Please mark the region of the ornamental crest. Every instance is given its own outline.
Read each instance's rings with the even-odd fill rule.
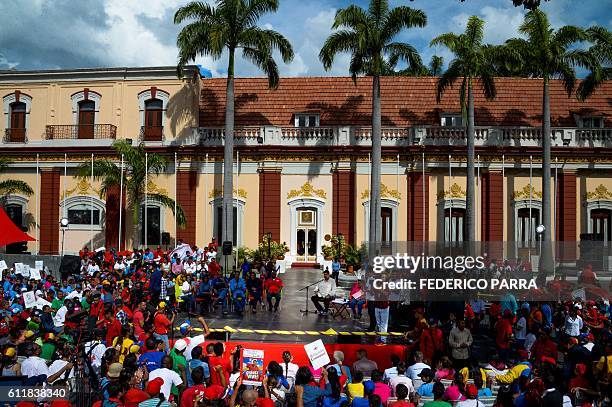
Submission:
[[[542,192],[540,191],[536,191],[532,186],[528,184],[523,189],[519,191],[515,191],[513,194],[513,200],[521,200],[538,199],[542,199]]]
[[[287,199],[303,196],[304,197],[313,197],[315,196],[326,200],[326,192],[322,189],[315,189],[310,182],[305,182],[299,190],[291,190],[287,195]]]
[[[381,198],[390,198],[398,200],[401,200],[401,195],[398,190],[389,189],[385,184],[381,183],[380,192]],[[370,193],[369,189],[365,189],[363,193],[361,195],[361,199],[369,199],[370,195]]]
[[[592,201],[605,200],[612,200],[612,192],[609,191],[607,187],[606,187],[602,184],[600,184],[600,185],[596,187],[594,191],[586,193],[586,200]]]
[[[209,194],[209,199],[215,199],[223,196],[223,189],[213,189]],[[238,197],[246,200],[247,196],[246,190],[239,188],[237,191],[235,187],[233,190],[233,194]]]
[[[88,195],[92,192],[97,196],[101,197],[101,192],[99,189],[95,189],[87,179],[81,178],[74,188],[66,190],[65,195],[62,191],[61,199],[63,200],[68,197],[74,195]]]
[[[147,190],[146,190],[148,194],[156,194],[169,196],[167,190],[158,186],[151,180],[149,180],[147,184]]]
[[[466,196],[466,192],[461,186],[456,183],[453,183],[448,190],[444,191],[440,191],[438,194],[438,200],[447,199],[452,199],[465,198]]]

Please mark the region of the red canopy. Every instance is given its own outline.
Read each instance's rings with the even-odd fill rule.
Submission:
[[[12,243],[27,241],[35,241],[36,239],[23,232],[20,228],[15,225],[7,215],[3,208],[0,206],[0,247],[2,247]]]

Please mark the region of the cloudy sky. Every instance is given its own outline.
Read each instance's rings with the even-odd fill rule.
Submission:
[[[179,29],[172,21],[175,10],[188,0],[0,0],[0,69],[45,69],[89,67],[174,65],[176,61],[175,39]],[[403,4],[424,10],[428,18],[427,27],[402,32],[397,39],[413,43],[427,63],[433,54],[442,55],[448,63],[450,56],[444,48],[433,49],[428,46],[430,39],[439,34],[450,31],[461,32],[469,16],[476,14],[486,20],[485,39],[491,43],[500,43],[516,34],[524,13],[524,9],[513,7],[511,0],[424,0],[390,0],[393,6]],[[366,0],[281,0],[278,13],[263,17],[261,24],[275,29],[285,35],[294,46],[295,60],[289,65],[281,65],[282,74],[290,76],[343,75],[347,74],[348,56],[338,58],[332,70],[325,73],[318,59],[319,49],[329,34],[335,11],[353,2],[365,6]],[[596,23],[612,29],[612,0],[551,0],[542,6],[554,26],[572,24],[585,27]],[[203,58],[196,61],[217,76],[223,76],[227,61]],[[238,61],[237,74],[243,76],[258,75],[257,70],[246,62]]]

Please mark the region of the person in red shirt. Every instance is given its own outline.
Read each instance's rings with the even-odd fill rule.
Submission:
[[[169,344],[168,333],[170,327],[174,321],[176,314],[175,312],[172,313],[172,317],[170,319],[166,316],[165,311],[166,303],[162,301],[159,303],[157,312],[155,313],[153,322],[154,328],[153,334],[155,338],[163,341],[165,345],[166,352],[169,352],[171,348]]]
[[[194,406],[194,401],[197,396],[204,393],[206,387],[203,383],[204,379],[204,372],[203,367],[199,366],[191,371],[191,377],[194,384],[182,392],[180,407],[190,407]]]
[[[533,358],[537,361],[541,361],[543,357],[550,357],[554,359],[558,358],[558,351],[556,343],[549,336],[550,332],[550,328],[545,326],[540,332],[537,339],[531,349],[531,354]]]
[[[121,330],[122,326],[120,322],[116,319],[114,311],[112,307],[106,307],[104,314],[104,320],[99,321],[101,326],[106,328],[106,336],[105,340],[107,346],[111,346],[114,338],[121,335]]]
[[[266,291],[266,295],[268,306],[267,310],[277,312],[281,297],[281,292],[284,285],[281,279],[276,276],[276,271],[272,271],[271,278],[265,280],[264,284],[264,288]],[[272,297],[275,301],[274,308],[272,305]]]
[[[216,261],[213,257],[208,265],[208,272],[211,279],[215,278],[219,276],[220,276],[221,266]]]
[[[234,349],[230,354],[230,357],[224,357],[225,346],[222,342],[218,342],[213,345],[213,350],[214,356],[209,357],[210,380],[211,384],[218,385],[225,387],[229,384],[229,376],[233,369],[233,356],[239,348]]]
[[[218,250],[218,245],[216,241],[215,237],[212,237],[211,241],[208,245],[209,250],[216,251]]]
[[[512,326],[513,314],[507,309],[502,319],[498,321],[495,325],[496,339],[496,343],[498,347],[499,351],[500,359],[506,363],[508,362],[509,353],[510,349],[510,345],[512,338],[513,333]]]
[[[134,329],[134,333],[136,337],[140,337],[144,332],[144,328],[143,330],[145,320],[146,306],[146,301],[141,301],[138,305],[137,309],[134,311],[132,320],[133,320]]]

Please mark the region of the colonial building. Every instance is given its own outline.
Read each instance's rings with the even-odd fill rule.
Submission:
[[[173,244],[176,237],[201,246],[220,233],[220,209],[222,189],[225,78],[200,78],[196,68],[191,68],[183,81],[176,78],[174,67],[23,72],[13,71],[0,73],[0,91],[4,109],[2,153],[13,163],[0,177],[26,180],[38,193],[30,197],[8,196],[6,205],[11,216],[39,240],[28,247],[31,252],[59,253],[63,234],[58,221],[64,215],[71,221],[64,234],[65,253],[78,251],[83,245],[117,246],[121,234],[121,246]],[[236,79],[235,242],[236,246],[254,248],[267,232],[290,248],[288,259],[295,262],[320,263],[325,234],[342,234],[347,243],[361,243],[368,234],[371,83],[369,78],[328,77],[282,78],[278,89],[268,89],[265,78]],[[387,77],[382,79],[383,160],[382,167],[382,199],[383,241],[461,241],[464,237],[466,142],[457,89],[447,90],[440,103],[436,102],[436,78]],[[475,94],[477,174],[476,198],[478,240],[515,242],[518,250],[537,246],[536,226],[541,223],[541,118],[542,82],[538,79],[497,78],[497,99],[487,102],[478,89]],[[612,240],[612,130],[610,126],[612,82],[605,83],[585,103],[568,96],[560,82],[551,81],[552,142],[553,239],[575,243],[583,233],[597,233],[606,241]],[[171,211],[149,203],[145,237],[144,216],[136,226],[122,213],[124,230],[119,234],[120,188],[101,196],[99,183],[74,178],[76,166],[94,159],[117,158],[110,145],[118,138],[132,139],[134,143],[144,143],[148,151],[166,155],[169,164],[165,175],[149,179],[148,191],[163,191],[178,202],[187,216],[186,228],[177,227]]]

